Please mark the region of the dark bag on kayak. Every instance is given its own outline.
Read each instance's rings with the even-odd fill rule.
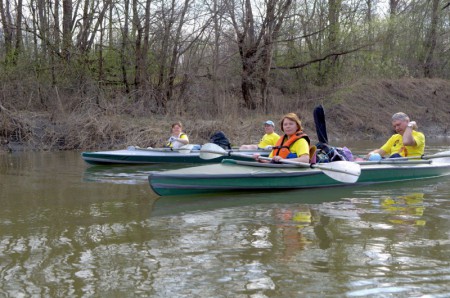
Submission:
[[[210,138],[210,142],[215,144],[218,145],[224,149],[231,149],[231,144],[229,140],[222,131],[216,131]]]
[[[323,143],[319,143],[316,145],[317,149],[316,153],[317,163],[325,163],[335,161],[349,161],[353,160],[351,151],[346,147],[342,148],[330,146],[330,145]]]

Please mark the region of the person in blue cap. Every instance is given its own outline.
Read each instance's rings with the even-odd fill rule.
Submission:
[[[248,150],[267,149],[272,149],[272,148],[277,142],[280,137],[274,130],[275,130],[275,125],[273,121],[269,120],[267,120],[264,124],[264,129],[265,133],[261,140],[260,140],[259,144],[243,145],[240,148],[240,150]]]

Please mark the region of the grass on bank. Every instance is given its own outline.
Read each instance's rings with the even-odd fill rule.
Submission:
[[[199,99],[191,99],[185,107],[175,102],[170,103],[167,115],[161,115],[145,102],[145,98],[135,101],[127,97],[74,99],[61,96],[53,101],[53,105],[45,108],[37,108],[33,106],[19,110],[13,104],[6,101],[0,102],[0,138],[2,150],[67,150],[80,149],[87,150],[124,148],[129,145],[159,147],[163,146],[169,136],[171,123],[181,121],[192,143],[205,144],[216,130],[222,130],[235,146],[258,142],[263,133],[262,123],[269,118],[278,124],[283,114],[294,111],[300,115],[307,133],[316,141],[315,130],[312,111],[315,105],[323,104],[325,108],[330,139],[384,139],[391,134],[390,118],[394,112],[403,111],[410,115],[419,125],[419,130],[424,131],[428,139],[437,136],[449,136],[450,126],[450,82],[445,80],[417,79],[405,79],[395,80],[363,81],[329,90],[318,91],[296,97],[273,94],[271,113],[266,114],[259,110],[254,111],[243,109],[237,96],[231,95],[223,98],[217,103],[206,102]],[[278,125],[277,132],[281,132]]]

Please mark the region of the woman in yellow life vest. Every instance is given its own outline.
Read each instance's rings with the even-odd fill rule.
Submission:
[[[418,127],[415,121],[410,121],[410,118],[404,112],[398,112],[392,116],[392,125],[396,133],[390,137],[386,143],[380,148],[372,151],[366,155],[366,159],[372,160],[381,159],[381,157],[387,156],[391,158],[413,156],[417,157],[424,154],[425,144],[425,137],[423,133],[416,131]]]
[[[186,134],[182,132],[182,124],[179,122],[177,122],[172,124],[171,129],[171,135],[165,147],[174,148],[172,149],[177,149],[185,145],[189,144],[189,140],[187,135]]]
[[[273,162],[280,163],[283,159],[287,159],[294,161],[306,163],[310,163],[310,139],[303,131],[301,121],[295,113],[288,113],[281,119],[281,129],[284,133],[284,135],[280,137],[269,156],[271,157]],[[259,154],[253,154],[255,159],[262,162],[266,162],[268,161],[259,160]]]

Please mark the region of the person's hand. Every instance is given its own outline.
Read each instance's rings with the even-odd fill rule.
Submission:
[[[280,162],[284,159],[279,156],[275,156],[272,158],[273,162],[278,163],[282,163]]]
[[[251,156],[257,161],[260,161],[259,156],[260,158],[260,154],[259,153],[255,153]]]
[[[270,145],[268,145],[263,148],[266,150],[272,150],[272,146]]]
[[[178,139],[172,136],[169,138],[169,142],[173,142],[177,140]]]
[[[411,129],[416,129],[417,127],[417,125],[415,121],[411,121],[408,123],[408,127],[413,128]]]

